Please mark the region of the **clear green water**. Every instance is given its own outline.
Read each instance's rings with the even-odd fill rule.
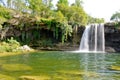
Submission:
[[[114,53],[95,53],[77,53],[69,52],[51,51],[44,51],[40,52],[39,52],[27,54],[23,54],[8,56],[0,57],[0,80],[32,80],[33,77],[33,80],[120,80],[120,54]]]

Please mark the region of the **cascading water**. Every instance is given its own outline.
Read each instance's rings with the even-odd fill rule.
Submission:
[[[83,52],[93,51],[98,52],[96,51],[104,52],[105,47],[103,46],[105,46],[104,35],[104,25],[102,24],[91,24],[93,25],[86,26],[86,28],[82,36],[80,44],[79,51],[85,51]]]

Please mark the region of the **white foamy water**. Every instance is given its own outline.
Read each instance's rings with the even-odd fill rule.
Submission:
[[[105,42],[104,38],[105,40],[104,35],[104,25],[102,24],[93,24],[86,26],[86,28],[82,36],[79,49],[78,52],[104,52],[105,48]]]

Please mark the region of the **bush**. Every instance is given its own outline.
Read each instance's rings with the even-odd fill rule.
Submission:
[[[2,25],[0,23],[0,31],[2,29]]]
[[[120,27],[120,22],[115,22],[114,26],[115,24],[115,28],[119,29]]]
[[[0,17],[0,24],[2,24],[7,21],[7,19],[1,16]]]
[[[5,42],[1,42],[0,45],[0,52],[13,52],[17,51],[17,48],[20,47],[20,43],[15,40],[12,38],[10,39],[9,39]]]

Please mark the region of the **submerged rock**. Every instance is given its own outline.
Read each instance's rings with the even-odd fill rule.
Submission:
[[[114,48],[110,47],[106,47],[105,50],[107,52],[116,52],[116,50]]]
[[[120,71],[120,66],[110,66],[112,67],[109,69],[114,70]]]

